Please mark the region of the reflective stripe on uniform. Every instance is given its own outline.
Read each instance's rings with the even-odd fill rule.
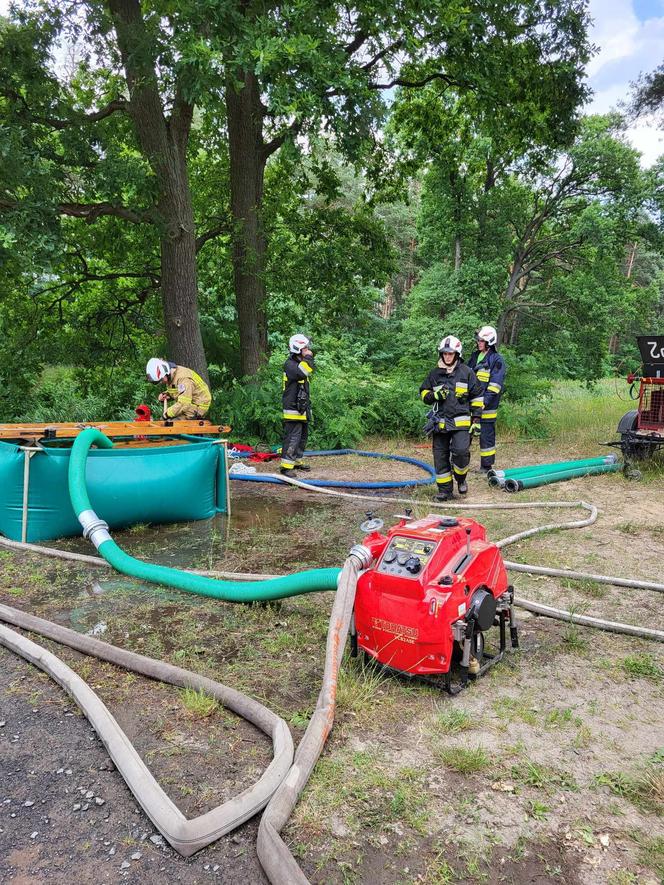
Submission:
[[[483,397],[478,397],[478,398],[471,400],[471,408],[482,408],[484,404],[484,402]]]
[[[492,420],[497,418],[497,411],[484,411],[481,416],[482,420]]]
[[[285,469],[290,470],[294,469],[295,465],[295,462],[289,460],[281,459],[280,464],[281,468]]]
[[[422,399],[433,391],[426,389],[424,390],[422,390],[420,394]]]
[[[458,476],[463,476],[467,474],[469,469],[469,465],[462,467],[458,467],[455,463],[453,466],[454,473]]]
[[[460,416],[456,416],[454,419],[455,426],[458,428],[465,427],[470,427],[471,419],[469,415],[462,415]]]
[[[481,457],[486,457],[491,456],[496,454],[496,447],[489,449],[480,449],[480,453]]]
[[[290,421],[307,421],[307,416],[295,410],[283,410],[283,419]]]
[[[461,397],[467,394],[468,390],[468,383],[458,382],[455,385],[455,394],[457,397]]]
[[[313,368],[304,360],[298,364],[298,368],[302,371],[308,376],[313,372]]]
[[[490,384],[489,382],[487,389],[491,392],[498,394],[501,390],[501,385],[495,382],[491,382]]]
[[[481,369],[476,372],[476,376],[480,382],[488,382],[490,378],[490,371],[486,369]]]
[[[452,482],[452,476],[451,472],[447,472],[436,475],[436,484],[444,484]]]

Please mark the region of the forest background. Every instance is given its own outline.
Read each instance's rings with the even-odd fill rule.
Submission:
[[[645,171],[624,130],[635,114],[662,112],[663,68],[641,78],[621,113],[588,117],[585,68],[593,54],[587,6],[580,0],[525,0],[521,2],[360,2],[351,6],[292,0],[278,6],[250,0],[87,0],[83,3],[20,3],[0,24],[0,420],[93,420],[131,417],[136,404],[155,399],[143,380],[146,358],[160,354],[208,376],[214,396],[213,419],[233,424],[234,438],[272,443],[279,440],[281,371],[291,333],[310,334],[316,353],[313,444],[320,447],[353,445],[367,434],[418,434],[425,414],[417,392],[444,332],[460,336],[469,354],[477,327],[493,323],[510,367],[501,424],[532,436],[543,431],[553,380],[574,379],[589,383],[638,368],[635,334],[661,332],[664,321],[664,156]]]

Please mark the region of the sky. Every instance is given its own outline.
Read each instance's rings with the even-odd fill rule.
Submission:
[[[664,0],[590,0],[590,12],[594,22],[591,32],[591,41],[600,49],[587,67],[589,83],[595,94],[588,108],[589,112],[604,113],[628,96],[630,83],[637,79],[639,73],[653,71],[664,59]],[[628,130],[629,141],[642,153],[642,165],[649,166],[664,152],[664,133],[646,120]]]
[[[653,71],[664,59],[664,0],[590,0],[590,12],[594,21],[590,36],[599,51],[589,64],[587,69],[588,81],[595,94],[586,110],[591,113],[606,112],[628,97],[631,83],[638,77],[639,73]],[[664,133],[648,120],[643,120],[628,130],[628,139],[642,153],[642,165],[649,166],[664,152]],[[10,0],[0,0],[0,14],[6,12]]]

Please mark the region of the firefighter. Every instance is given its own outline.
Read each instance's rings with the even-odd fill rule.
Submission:
[[[158,400],[163,403],[163,418],[169,420],[174,419],[191,420],[205,417],[211,404],[211,396],[209,388],[205,382],[195,371],[159,358],[151,358],[148,362],[146,368],[146,378],[152,383],[161,383],[166,385],[166,390],[159,394]]]
[[[462,345],[459,339],[447,334],[441,341],[438,348],[439,360],[420,387],[420,394],[423,401],[433,407],[429,414],[432,426],[432,443],[434,464],[436,473],[437,500],[444,501],[453,499],[453,474],[456,479],[459,494],[464,495],[468,492],[467,477],[470,460],[470,445],[472,436],[480,431],[480,417],[482,410],[482,388],[474,373],[462,360]]]
[[[289,356],[284,365],[283,372],[283,390],[282,399],[283,421],[283,439],[280,472],[285,475],[293,475],[294,470],[307,471],[311,468],[302,461],[308,435],[308,423],[311,419],[310,378],[314,370],[314,362],[310,339],[302,334],[295,334],[289,340]]]
[[[497,334],[495,327],[486,325],[477,332],[476,338],[477,348],[470,357],[468,364],[474,371],[482,386],[484,404],[480,424],[480,472],[487,473],[495,463],[496,453],[496,421],[498,407],[503,388],[506,371],[506,365],[502,355],[496,350]]]

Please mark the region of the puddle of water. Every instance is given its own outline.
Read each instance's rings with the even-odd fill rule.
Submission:
[[[239,495],[234,498],[232,517],[220,514],[211,519],[179,524],[146,525],[113,532],[113,537],[126,552],[141,559],[175,568],[211,569],[223,562],[224,554],[230,540],[236,543],[246,536],[258,533],[280,532],[293,516],[334,509],[336,505],[326,502],[284,498],[283,492],[268,490],[260,494]],[[91,581],[70,602],[70,606],[58,613],[59,622],[68,623],[79,632],[102,636],[107,616],[125,610],[129,619],[136,604],[155,603],[175,603],[179,606],[201,604],[202,598],[119,575],[103,580],[91,576]],[[58,542],[58,548],[90,553],[90,546],[82,537]]]

